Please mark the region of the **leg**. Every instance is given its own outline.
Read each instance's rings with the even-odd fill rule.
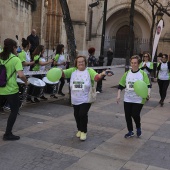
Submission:
[[[91,106],[91,103],[84,103],[80,105],[79,116],[80,114],[80,131],[86,133],[87,133],[87,129],[88,119],[88,112]]]
[[[80,117],[79,113],[80,109],[80,105],[73,105],[74,111],[74,115],[76,122],[78,131],[80,131]]]
[[[160,80],[158,79],[159,92],[161,99],[162,101],[162,94],[163,84],[162,80]]]
[[[63,97],[64,95],[62,92],[63,87],[65,83],[65,79],[62,77],[61,76],[60,83],[58,94],[61,94]]]
[[[138,129],[142,127],[141,126],[140,119],[141,121],[140,117],[140,113],[142,109],[143,105],[144,104],[133,103],[132,106],[132,116],[136,125],[137,130]]]
[[[132,116],[131,118],[132,108],[132,103],[124,102],[124,105],[125,117],[127,125],[128,132],[129,131],[133,131]]]
[[[167,91],[169,84],[169,80],[163,80],[162,93],[162,101],[163,103],[166,97]]]
[[[17,117],[17,115],[19,111],[19,95],[17,92],[16,94],[8,95],[7,98],[8,103],[10,104],[11,112],[8,118],[7,124],[6,131],[4,135],[4,140],[17,140],[21,138],[18,136],[13,135],[12,133],[12,129]]]

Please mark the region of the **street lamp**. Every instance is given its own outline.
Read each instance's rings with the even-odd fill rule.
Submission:
[[[107,6],[108,0],[104,0],[104,5],[103,16],[103,20],[102,33],[101,44],[100,51],[99,62],[99,66],[103,66],[104,60],[104,47],[105,35],[106,21],[107,10]],[[102,91],[102,81],[101,79],[98,83],[98,87],[101,88],[98,90]],[[99,71],[102,72],[102,70]]]

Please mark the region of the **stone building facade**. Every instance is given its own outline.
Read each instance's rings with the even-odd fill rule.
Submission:
[[[59,42],[60,43],[67,44],[67,39],[62,18],[62,12],[59,0],[0,0],[1,4],[0,7],[0,44],[2,44],[3,40],[9,37],[15,39],[17,34],[19,38],[19,43],[21,43],[21,38],[26,37],[31,33],[31,29],[35,28],[40,39],[41,44],[45,45],[47,49],[53,50]],[[97,1],[95,0],[67,0],[74,29],[77,48],[80,54],[87,55],[87,49],[92,46],[96,48],[96,56],[99,56],[100,52],[102,27],[103,13],[103,0],[99,0],[99,5],[91,9],[88,5]],[[106,30],[105,51],[110,47],[113,49],[115,57],[124,58],[127,50],[127,40],[129,28],[129,16],[131,0],[122,0],[116,1],[112,0],[108,0]],[[151,25],[152,21],[151,8],[145,0],[142,4],[140,0],[136,0],[135,8],[134,27],[134,38],[135,44],[134,53],[139,53],[149,50],[149,41]],[[170,18],[166,15],[163,16],[165,26],[159,43],[158,52],[161,52],[170,54]],[[162,3],[166,4],[168,2],[164,0]]]
[[[74,26],[77,45],[77,49],[83,54],[87,54],[87,49],[92,46],[96,48],[96,56],[99,56],[100,52],[101,36],[102,30],[103,8],[103,1],[101,0],[99,5],[93,8],[91,13],[90,11],[89,4],[96,2],[96,0],[78,0],[79,2],[78,4],[76,0],[68,0],[70,11]],[[127,43],[125,41],[128,35],[129,25],[129,19],[131,0],[121,0],[117,1],[113,0],[108,0],[107,17],[106,26],[106,30],[105,51],[110,47],[112,48],[116,57],[125,57]],[[135,5],[134,28],[134,36],[135,46],[134,53],[140,53],[149,50],[149,43],[150,33],[152,21],[151,8],[146,1],[141,3],[143,1],[137,0]],[[170,38],[170,17],[164,15],[163,17],[165,25],[161,37],[159,44],[158,52],[161,52],[170,54],[169,42]],[[161,1],[161,3],[166,4],[168,1]],[[90,33],[90,39],[88,38]],[[92,24],[90,24],[90,19],[91,21]],[[124,44],[121,43],[124,42]]]

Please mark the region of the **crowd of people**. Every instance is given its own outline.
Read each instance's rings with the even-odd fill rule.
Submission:
[[[26,39],[22,38],[22,51],[17,54],[17,42],[8,38],[4,40],[4,45],[0,55],[1,72],[0,73],[1,78],[0,81],[0,107],[2,110],[5,100],[9,103],[11,111],[8,118],[5,134],[3,136],[3,140],[17,140],[21,138],[13,134],[12,129],[19,111],[19,90],[16,77],[20,78],[24,82],[26,87],[29,85],[29,77],[24,75],[24,72],[31,71],[43,71],[46,69],[46,65],[51,65],[51,67],[56,67],[62,69],[62,76],[59,81],[58,95],[65,96],[63,92],[63,87],[66,79],[68,80],[71,94],[71,100],[74,110],[74,115],[77,127],[77,131],[76,136],[82,140],[86,140],[87,136],[88,112],[91,106],[92,101],[91,100],[92,88],[95,89],[95,82],[97,82],[96,92],[98,93],[102,92],[102,80],[106,76],[111,76],[114,74],[109,70],[96,70],[88,67],[95,67],[100,65],[98,60],[95,56],[95,47],[88,48],[88,57],[77,55],[75,62],[73,67],[69,68],[69,59],[64,54],[64,45],[62,44],[57,45],[56,49],[55,58],[46,60],[44,53],[45,51],[45,47],[39,44],[39,39],[34,28],[31,34]],[[153,64],[151,61],[151,55],[148,53],[144,53],[142,59],[137,55],[131,57],[130,61],[131,67],[130,71],[125,72],[120,81],[118,86],[117,103],[120,101],[120,92],[125,88],[124,101],[124,105],[125,117],[127,125],[128,133],[123,137],[128,138],[134,136],[132,120],[133,119],[136,125],[136,134],[139,138],[142,133],[140,113],[145,102],[145,101],[150,99],[152,86],[151,79],[151,74],[153,70]],[[158,65],[158,72],[157,72],[160,97],[160,106],[163,106],[170,80],[170,61],[167,54],[162,54],[161,58]],[[148,95],[145,99],[137,95],[134,90],[134,83],[139,80],[141,80],[145,82],[148,88]],[[41,94],[35,96],[28,95],[26,99],[30,102],[40,102],[39,98],[42,100],[47,100],[43,90]],[[111,65],[113,58],[113,51],[109,48],[107,55],[108,60],[107,62],[107,66]],[[37,74],[32,76],[42,81],[45,75]],[[50,97],[57,98],[56,93],[52,93]]]

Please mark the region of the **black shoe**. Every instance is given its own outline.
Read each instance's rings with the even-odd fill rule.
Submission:
[[[52,98],[58,99],[58,97],[54,95],[50,95],[51,99]]]
[[[39,98],[34,98],[34,101],[37,103],[41,101],[37,99]]]
[[[58,92],[59,95],[65,96],[65,94],[61,92]]]
[[[48,100],[49,99],[44,96],[39,97],[44,100]]]
[[[7,141],[10,140],[10,141],[19,140],[21,138],[19,136],[13,135],[12,133],[8,135],[4,134],[3,136],[3,140]]]

